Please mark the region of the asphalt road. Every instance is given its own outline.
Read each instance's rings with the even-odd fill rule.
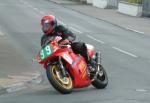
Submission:
[[[59,22],[65,25],[77,34],[77,39],[94,45],[97,50],[101,51],[103,59],[102,63],[106,70],[109,78],[109,84],[107,88],[102,90],[98,90],[92,87],[82,89],[74,90],[73,94],[66,95],[62,95],[57,92],[51,87],[45,78],[44,83],[33,88],[26,90],[10,94],[0,95],[0,103],[37,103],[60,103],[58,102],[65,103],[150,103],[150,76],[149,78],[150,70],[150,55],[149,53],[150,49],[149,40],[150,42],[150,37],[146,35],[143,35],[122,29],[110,24],[85,15],[79,13],[55,4],[46,0],[0,0],[0,26],[5,34],[11,38],[16,42],[16,46],[24,50],[24,55],[31,61],[36,55],[40,47],[40,38],[42,35],[40,28],[40,20],[43,15],[49,14],[53,14],[58,18]],[[39,69],[42,71],[37,63],[34,63],[37,67]]]

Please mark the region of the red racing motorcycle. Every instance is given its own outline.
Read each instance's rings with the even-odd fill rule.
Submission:
[[[101,64],[101,57],[100,53],[96,53],[94,52],[94,48],[92,45],[86,44],[87,48],[88,48],[88,52],[91,58],[95,61],[95,65],[92,67],[93,71],[91,72],[89,71],[89,67],[86,62],[84,58],[79,54],[75,54],[71,48],[71,46],[69,45],[62,45],[58,44],[58,41],[61,40],[61,37],[55,36],[57,37],[53,37],[46,46],[42,47],[38,55],[38,61],[39,63],[44,65],[44,67],[46,70],[47,77],[52,86],[58,91],[63,94],[67,94],[72,92],[73,88],[81,88],[90,86],[92,84],[95,88],[100,89],[102,89],[106,87],[108,83],[108,78],[105,70]]]

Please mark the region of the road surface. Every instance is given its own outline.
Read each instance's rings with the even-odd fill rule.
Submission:
[[[0,26],[4,35],[3,36],[7,36],[12,39],[15,43],[18,50],[23,50],[23,53],[30,62],[36,55],[40,47],[40,38],[42,35],[40,28],[40,20],[44,15],[51,14],[57,17],[59,22],[72,30],[77,35],[77,39],[88,43],[94,45],[97,51],[101,51],[102,55],[102,63],[107,72],[109,79],[109,84],[106,89],[98,90],[92,87],[92,86],[87,88],[74,90],[73,94],[66,95],[62,95],[55,91],[48,82],[45,78],[43,83],[39,85],[29,89],[17,92],[10,94],[5,94],[0,96],[0,103],[25,103],[29,102],[36,103],[60,103],[58,102],[65,103],[150,103],[150,76],[149,78],[150,70],[150,53],[149,55],[150,47],[149,43],[150,41],[150,37],[145,35],[140,34],[123,29],[110,24],[85,15],[79,13],[63,7],[47,0],[0,0]],[[39,70],[44,72],[44,71],[36,62],[34,63]],[[2,37],[1,32],[0,34],[0,38]],[[45,73],[43,74],[45,77]]]

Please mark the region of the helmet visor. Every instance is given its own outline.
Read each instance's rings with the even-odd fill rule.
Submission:
[[[42,26],[43,31],[46,32],[51,28],[52,28],[52,26],[50,22],[44,22]]]

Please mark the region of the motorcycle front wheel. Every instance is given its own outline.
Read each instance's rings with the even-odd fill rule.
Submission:
[[[93,86],[98,89],[104,89],[108,84],[108,79],[105,69],[100,65],[99,64],[100,71],[98,75],[97,76],[97,77],[92,83]]]
[[[68,94],[72,92],[73,88],[73,84],[71,76],[70,77],[69,72],[67,76],[68,77],[63,77],[61,72],[58,66],[56,65],[52,65],[48,67],[46,71],[47,77],[49,81],[56,90],[63,94]]]

